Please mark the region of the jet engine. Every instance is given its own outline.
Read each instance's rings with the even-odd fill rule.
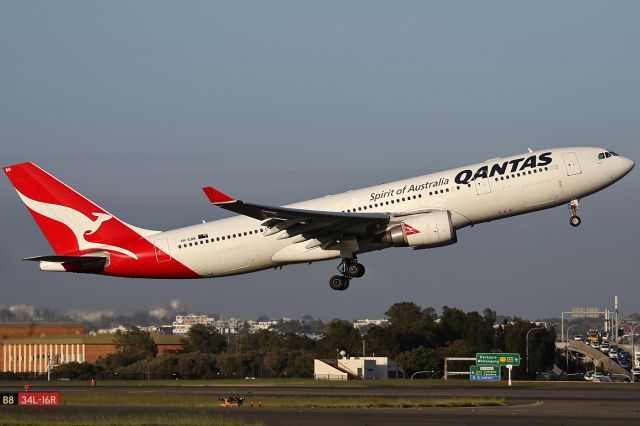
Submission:
[[[395,246],[406,246],[422,248],[427,248],[443,246],[453,244],[457,242],[456,232],[451,219],[451,213],[446,210],[440,210],[427,213],[413,215],[405,217],[400,221],[391,223],[383,236],[382,241]]]

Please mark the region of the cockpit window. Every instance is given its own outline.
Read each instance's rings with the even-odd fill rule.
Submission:
[[[598,154],[598,159],[601,160],[605,159],[606,158],[610,158],[613,156],[619,156],[616,152],[612,151],[608,151],[610,152],[603,152]]]

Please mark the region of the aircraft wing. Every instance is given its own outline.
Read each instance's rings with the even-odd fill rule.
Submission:
[[[262,225],[271,229],[264,235],[270,235],[287,229],[286,239],[298,235],[303,235],[305,239],[321,238],[327,242],[342,234],[352,234],[362,236],[368,235],[372,236],[385,230],[387,225],[391,219],[391,215],[384,213],[353,213],[299,209],[283,207],[270,206],[248,203],[233,198],[211,187],[205,187],[203,190],[211,203],[224,209],[260,220],[266,220]]]

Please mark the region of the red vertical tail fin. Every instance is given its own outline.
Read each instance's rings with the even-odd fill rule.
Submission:
[[[53,249],[57,255],[81,254],[89,250],[109,249],[137,259],[136,254],[115,245],[119,242],[132,240],[158,232],[134,227],[123,222],[54,177],[33,163],[22,163],[3,168],[6,174]]]

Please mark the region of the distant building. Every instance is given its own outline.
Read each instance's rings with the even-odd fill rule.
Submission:
[[[394,361],[386,357],[344,357],[346,358],[334,359],[314,359],[314,378],[317,380],[333,380],[342,381],[358,379],[363,380],[386,379],[393,378],[404,377],[404,370],[397,365]]]
[[[93,333],[93,332],[89,334],[114,334],[119,331],[123,332],[127,331],[127,327],[126,327],[122,325],[118,325],[110,328],[103,329],[99,329]]]
[[[364,327],[371,326],[376,326],[387,325],[389,322],[389,320],[383,319],[358,319],[353,322],[353,327],[359,330]]]
[[[188,332],[192,325],[205,325],[209,327],[215,327],[216,317],[202,314],[188,314],[186,315],[177,315],[175,320],[173,323],[173,334],[180,335],[186,335]]]
[[[81,324],[65,323],[0,323],[0,340],[8,338],[39,337],[43,337],[57,335],[68,335],[72,336],[77,335],[82,335],[86,334],[86,330],[85,326]]]
[[[19,373],[23,372],[46,373],[48,369],[54,366],[71,362],[85,362],[93,363],[100,357],[118,351],[111,334],[88,335],[83,333],[67,333],[67,334],[13,337],[0,340],[0,372],[10,372]],[[158,348],[158,356],[174,352],[182,348],[182,339],[177,336],[158,334],[150,334]],[[66,331],[74,330],[73,326]]]
[[[197,314],[188,314],[184,315],[177,315],[172,327],[172,334],[179,335],[186,335],[191,327],[192,325],[201,324],[216,329],[219,333],[224,335],[231,334],[238,334],[242,332],[246,329],[246,322],[241,319],[232,317],[227,320],[219,319],[215,316],[211,315]]]

